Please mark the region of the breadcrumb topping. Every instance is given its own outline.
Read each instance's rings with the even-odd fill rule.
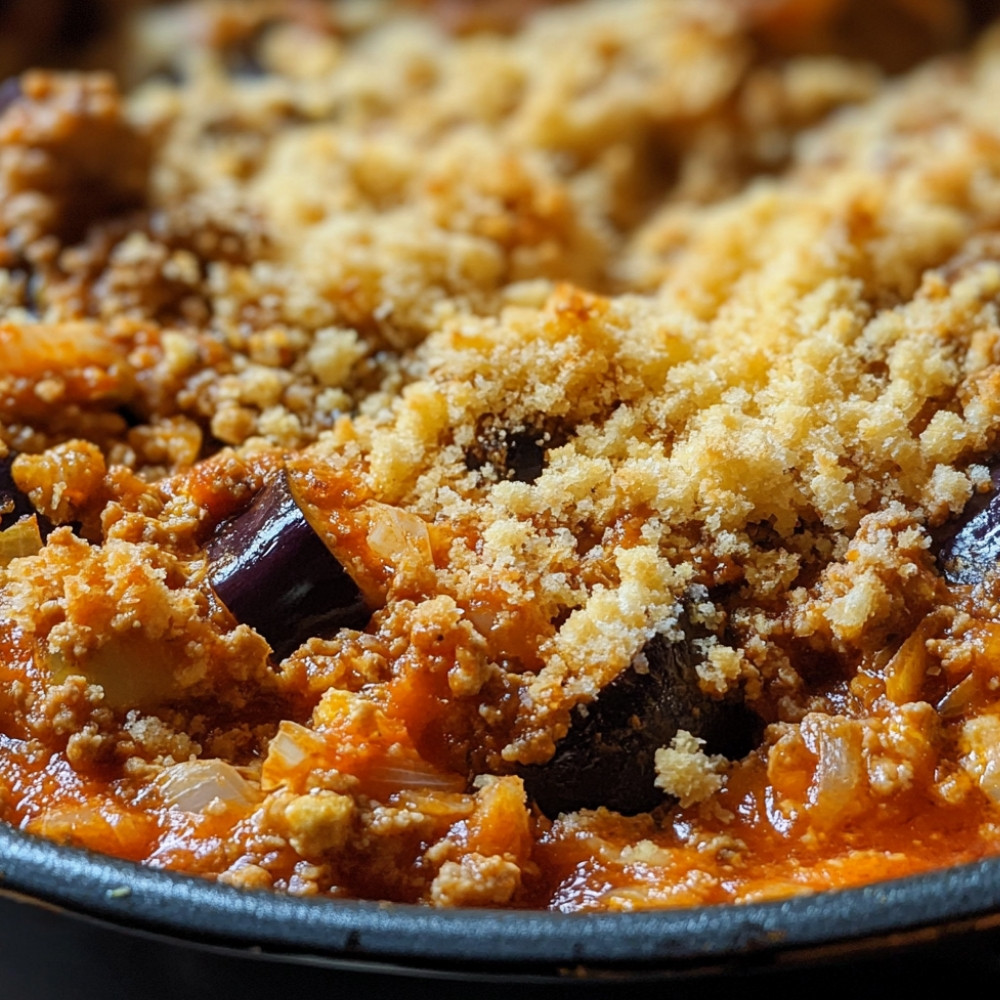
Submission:
[[[234,4],[219,0],[144,10],[106,59],[119,73],[29,71],[0,90],[0,690],[0,817],[31,832],[249,888],[460,906],[626,909],[756,899],[911,872],[1000,851],[995,751],[1000,670],[1000,584],[991,570],[973,585],[949,579],[938,556],[944,535],[991,495],[1000,427],[1000,128],[1000,35],[971,36],[958,3],[657,0],[473,6],[448,3]],[[213,539],[258,514],[264,486],[278,482],[346,578],[363,616],[315,632],[287,657],[213,585]],[[593,786],[595,799],[565,801],[565,766]],[[601,760],[625,746],[614,789],[602,787]],[[270,592],[263,552],[250,589]],[[608,807],[636,784],[638,806]]]

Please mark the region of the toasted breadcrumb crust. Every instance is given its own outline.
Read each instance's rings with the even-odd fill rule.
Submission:
[[[657,774],[656,785],[669,795],[675,797],[682,808],[707,800],[723,786],[723,778],[718,772],[726,763],[722,756],[709,757],[702,749],[704,742],[681,729],[669,745],[656,751],[655,760]]]
[[[1000,851],[996,749],[1000,712],[1000,583],[958,587],[943,580],[931,537],[989,485],[1000,432],[1000,35],[987,32],[972,45],[958,4],[592,0],[479,8],[447,3],[190,3],[146,10],[104,54],[119,74],[29,71],[0,91],[0,450],[45,527],[0,532],[0,817],[45,836],[251,888],[461,906],[628,909],[768,898],[921,870]],[[764,734],[741,760],[712,754],[684,727],[654,754],[661,805],[629,817],[599,806],[543,816],[522,781],[625,672],[648,672],[650,642],[692,647],[700,699],[746,704]],[[208,542],[282,472],[308,522],[355,581],[373,614],[365,627],[314,636],[284,660],[212,590]]]

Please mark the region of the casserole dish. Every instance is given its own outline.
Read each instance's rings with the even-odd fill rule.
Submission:
[[[655,996],[668,987],[675,996],[704,996],[753,985],[777,988],[864,985],[866,990],[952,984],[959,968],[964,982],[987,982],[1000,965],[1000,864],[994,860],[885,883],[768,903],[637,914],[560,915],[551,913],[434,911],[407,905],[296,899],[230,888],[61,847],[7,830],[0,831],[4,873],[0,904],[6,944],[3,960],[5,983],[11,998],[56,996],[67,991],[80,1000],[114,995],[155,1000],[177,996],[265,998],[279,988],[390,989],[408,997],[463,995],[471,987],[485,997],[502,997],[514,988],[528,996]]]
[[[874,63],[870,40],[897,35],[862,3],[763,3],[667,6],[632,0],[626,17],[600,1],[502,17],[431,3],[431,18],[388,4],[196,4],[147,12],[120,74],[148,80],[127,97],[109,75],[26,72],[0,92],[0,632],[0,802],[8,890],[102,920],[213,947],[260,949],[337,969],[531,977],[536,986],[789,968],[858,948],[990,940],[1000,824],[997,583],[998,139],[991,130],[997,39],[950,58],[940,52],[969,39],[957,3],[891,4],[908,30]],[[897,83],[884,75],[929,60]],[[81,847],[144,862],[103,861]]]

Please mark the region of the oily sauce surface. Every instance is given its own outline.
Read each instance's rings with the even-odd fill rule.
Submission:
[[[110,27],[74,71],[32,70],[0,44],[0,248],[0,820],[47,838],[244,887],[442,906],[620,910],[770,899],[944,867],[1000,852],[1000,576],[992,544],[1000,415],[1000,127],[1000,44],[989,30],[974,37],[962,3],[590,0],[482,14],[463,4],[164,4]],[[328,601],[302,625],[297,585]],[[241,577],[221,584],[223,558]]]

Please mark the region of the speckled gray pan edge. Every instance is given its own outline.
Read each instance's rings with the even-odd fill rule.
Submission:
[[[338,959],[414,963],[442,968],[472,964],[502,967],[629,966],[636,969],[698,964],[778,954],[881,939],[903,941],[925,928],[953,932],[993,923],[991,916],[1000,917],[1000,858],[860,888],[797,897],[775,902],[625,914],[575,914],[511,911],[441,911],[409,905],[296,898],[266,892],[245,891],[49,843],[0,825],[0,889],[129,927],[145,929],[192,941]]]

